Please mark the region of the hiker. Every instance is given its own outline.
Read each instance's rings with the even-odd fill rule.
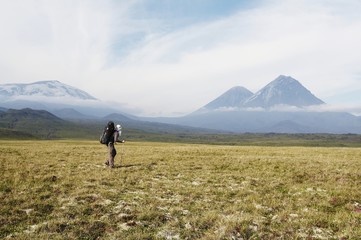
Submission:
[[[119,123],[115,129],[114,122],[110,121],[109,121],[104,129],[103,134],[102,134],[100,139],[100,143],[105,144],[107,145],[108,149],[108,158],[105,162],[105,165],[110,166],[108,167],[114,168],[114,159],[117,153],[115,148],[114,145],[116,142],[124,143],[126,141],[120,139],[119,137],[121,133],[121,126]]]

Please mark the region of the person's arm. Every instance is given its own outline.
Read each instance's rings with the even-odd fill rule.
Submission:
[[[119,134],[118,131],[115,131],[114,134],[114,143],[118,142],[118,138]]]

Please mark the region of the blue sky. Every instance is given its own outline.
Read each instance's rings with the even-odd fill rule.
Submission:
[[[340,110],[344,109],[361,114],[361,0],[254,0],[250,1],[234,0],[45,0],[0,0],[0,83],[26,83],[43,80],[55,79],[86,91],[102,100],[116,102],[121,109],[127,109],[136,114],[156,116],[169,116],[189,113],[206,104],[230,88],[236,86],[243,86],[255,92],[280,75],[288,75],[298,80],[315,95],[328,103],[325,109]]]

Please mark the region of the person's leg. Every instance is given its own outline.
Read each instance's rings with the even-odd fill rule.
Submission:
[[[109,146],[107,146],[108,150],[108,156],[104,163],[105,165],[109,166],[109,154],[110,156],[109,151]]]
[[[115,157],[117,154],[117,152],[114,145],[113,146],[112,155],[113,163],[112,167],[114,167]]]
[[[109,143],[108,146],[109,154],[109,158],[108,162],[110,167],[114,167],[114,158],[116,155],[116,150],[114,146],[114,143]]]

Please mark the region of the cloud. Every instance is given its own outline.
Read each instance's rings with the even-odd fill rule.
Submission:
[[[249,107],[245,108],[239,107],[220,107],[214,111],[225,112],[239,111],[254,112],[347,112],[357,116],[361,116],[361,105],[359,104],[350,105],[334,104],[325,104],[299,107],[288,105],[282,104],[277,105],[273,105],[270,109],[266,109],[261,107]],[[201,109],[201,112],[206,112],[210,110],[205,109]]]
[[[175,3],[163,1],[165,8],[155,8],[141,0],[129,1],[15,1],[0,2],[1,53],[0,62],[1,80],[8,82],[30,82],[46,79],[57,79],[65,83],[78,87],[103,100],[126,102],[132,106],[144,109],[144,115],[171,115],[173,111],[187,113],[197,109],[206,104],[233,86],[241,85],[255,92],[281,74],[293,76],[321,99],[356,89],[361,89],[359,61],[361,61],[361,15],[361,4],[359,0],[281,1],[269,0],[259,1],[249,6],[238,5],[232,9],[218,14],[210,10],[197,18],[196,10],[182,18],[187,11],[175,12],[170,11]],[[194,9],[202,9],[198,1]],[[191,9],[189,0],[187,7]]]
[[[113,18],[117,13],[121,17],[124,13],[120,11],[115,11],[109,1],[58,1],[23,1],[16,0],[12,1],[1,1],[0,6],[0,12],[1,42],[0,47],[1,53],[0,64],[3,69],[2,78],[12,82],[18,81],[25,82],[30,82],[43,79],[57,79],[70,83],[82,84],[88,76],[101,70],[108,55],[109,44],[112,40]]]
[[[315,112],[347,112],[357,116],[361,116],[361,104],[349,104],[345,105],[341,104],[322,104],[324,105],[315,106],[311,106],[305,109],[308,111]]]
[[[192,25],[167,34],[155,34],[130,54],[115,71],[119,71],[120,75],[129,77],[135,83],[131,90],[139,93],[138,100],[149,91],[154,92],[147,101],[150,109],[152,104],[162,106],[166,109],[178,108],[185,111],[200,107],[235,85],[242,85],[255,91],[281,74],[291,75],[298,79],[308,88],[319,97],[335,94],[341,90],[348,91],[351,86],[361,86],[360,82],[353,75],[360,70],[358,63],[361,59],[361,46],[356,43],[361,41],[361,19],[355,15],[361,8],[359,1],[350,1],[345,3],[346,8],[339,2],[320,1],[316,4],[306,1],[299,1],[296,5],[295,1],[268,1],[265,5],[243,11],[228,17],[209,22]],[[145,88],[139,89],[137,83],[141,83]],[[125,86],[133,86],[129,81]]]

